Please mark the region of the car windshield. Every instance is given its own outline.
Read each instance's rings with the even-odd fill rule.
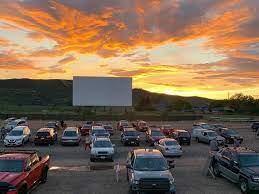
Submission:
[[[215,132],[207,132],[208,136],[212,137],[216,137],[217,135],[217,133]]]
[[[21,136],[23,133],[23,131],[21,130],[12,130],[9,134],[9,136]]]
[[[126,136],[138,136],[138,135],[137,131],[125,131],[124,134]]]
[[[73,136],[77,136],[77,135],[76,131],[65,131],[64,134],[64,136],[73,137]]]
[[[230,135],[238,135],[238,133],[234,130],[226,130],[226,133]]]
[[[151,134],[153,136],[163,136],[163,134],[159,131],[152,131]]]
[[[23,170],[23,160],[2,160],[4,159],[0,160],[0,172],[22,172]]]
[[[165,141],[165,145],[167,146],[171,146],[178,145],[177,141]]]
[[[254,154],[248,155],[244,154],[246,155],[241,155],[240,158],[240,163],[242,167],[248,167],[255,166],[259,166],[259,154]]]
[[[94,143],[94,147],[100,148],[103,147],[112,147],[112,145],[110,141],[95,141]]]
[[[99,135],[100,134],[107,134],[107,131],[105,130],[93,130],[92,133],[93,134]]]
[[[190,134],[187,132],[180,132],[179,135],[179,137],[190,137]]]
[[[202,124],[201,127],[205,129],[209,129],[212,128],[211,125],[207,124]]]
[[[168,170],[168,166],[166,160],[164,158],[158,157],[150,158],[152,157],[146,157],[148,158],[142,157],[137,157],[134,166],[134,170],[141,171],[163,171]]]

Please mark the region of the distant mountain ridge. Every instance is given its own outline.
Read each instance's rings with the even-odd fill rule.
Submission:
[[[8,79],[4,80],[0,80],[0,104],[9,105],[54,105],[58,106],[61,105],[72,106],[72,80],[67,80],[53,79],[49,80],[29,79]],[[153,93],[142,89],[133,89],[133,105],[137,105],[141,98],[148,96],[157,104],[166,104],[175,102],[180,100],[184,100],[189,102],[193,106],[206,106],[213,100],[209,99],[200,97],[186,97],[156,93]]]

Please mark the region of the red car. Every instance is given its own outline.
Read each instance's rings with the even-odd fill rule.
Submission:
[[[170,136],[173,132],[174,130],[172,126],[170,125],[162,125],[161,128],[162,133],[163,132],[165,136]]]
[[[81,126],[80,132],[82,136],[90,135],[89,134],[89,133],[92,127],[92,125],[86,124],[85,125],[84,124],[82,128]]]
[[[42,158],[38,155],[37,151],[21,150],[17,151],[8,151],[0,152],[0,193],[9,194],[26,194],[38,183],[44,183],[47,181],[47,177],[49,166],[49,156],[47,155]]]

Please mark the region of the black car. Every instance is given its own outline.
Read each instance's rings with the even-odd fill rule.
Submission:
[[[140,139],[139,132],[138,132],[133,128],[125,128],[121,135],[121,142],[125,145],[135,145],[139,146],[140,142]]]
[[[255,191],[259,191],[259,154],[251,150],[242,147],[236,148],[227,147],[229,148],[224,148],[217,152],[213,158],[212,163],[213,171],[216,176],[220,176],[221,175],[227,179],[239,185],[240,189],[242,193],[248,193],[253,190]]]
[[[254,122],[251,127],[253,131],[257,131],[259,128],[259,122]]]
[[[235,143],[234,142],[234,139],[237,138],[237,139],[241,144],[243,141],[243,137],[239,135],[239,133],[235,130],[234,129],[222,128],[219,132],[218,130],[218,134],[225,138],[226,139],[226,143],[231,144]]]
[[[191,136],[189,132],[185,130],[181,130],[177,129],[178,130],[174,130],[174,132],[172,134],[172,138],[173,138],[178,141],[178,142],[180,145],[185,144],[190,145],[191,143]]]
[[[57,135],[56,131],[52,128],[42,128],[38,130],[34,138],[34,144],[37,145],[43,144],[47,145],[51,144],[52,146],[57,140]]]
[[[48,128],[52,128],[56,131],[59,130],[59,126],[58,122],[54,121],[50,121],[52,122],[48,122],[46,126]]]

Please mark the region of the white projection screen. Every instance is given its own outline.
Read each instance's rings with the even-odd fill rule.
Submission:
[[[120,77],[89,77],[73,76],[73,106],[132,106],[132,78]]]

